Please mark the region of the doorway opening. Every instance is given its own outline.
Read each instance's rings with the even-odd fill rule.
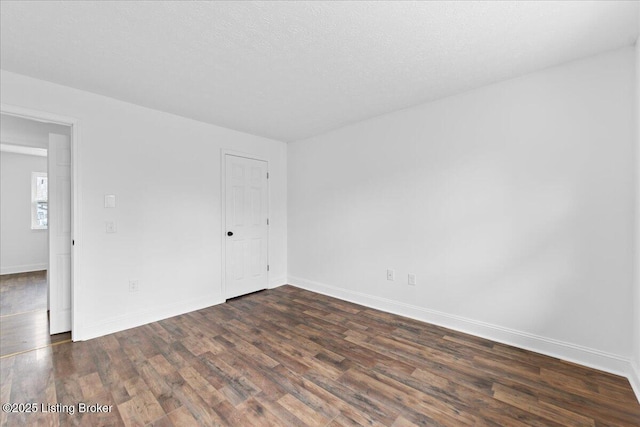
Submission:
[[[1,206],[0,225],[2,229],[0,237],[1,248],[0,255],[0,356],[4,357],[72,340],[73,289],[72,248],[73,236],[72,139],[74,122],[44,113],[28,111],[19,108],[2,105],[0,117]]]

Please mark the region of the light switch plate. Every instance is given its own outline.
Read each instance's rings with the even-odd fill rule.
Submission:
[[[408,275],[408,284],[414,286],[416,285],[416,275],[411,273],[409,274]]]
[[[108,221],[106,222],[105,223],[106,233],[116,233],[117,231],[116,223],[112,221]]]
[[[114,195],[105,195],[104,198],[104,207],[107,208],[115,208],[116,206],[116,196]]]

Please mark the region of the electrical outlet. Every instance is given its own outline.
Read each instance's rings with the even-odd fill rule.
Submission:
[[[387,280],[390,281],[394,281],[395,279],[395,271],[391,269],[387,269]]]
[[[416,275],[411,273],[409,274],[408,275],[408,284],[414,286],[416,285]]]
[[[129,280],[129,292],[138,292],[139,290],[139,281],[137,280]]]

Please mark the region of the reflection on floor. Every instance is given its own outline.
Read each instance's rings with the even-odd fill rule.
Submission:
[[[53,336],[49,336],[49,325],[47,307],[47,283],[46,270],[37,272],[14,274],[0,276],[0,357],[31,350],[70,340],[70,333],[57,334]]]

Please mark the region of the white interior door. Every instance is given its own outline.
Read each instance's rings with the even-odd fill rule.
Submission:
[[[268,244],[268,192],[267,163],[263,161],[235,156],[226,154],[225,159],[225,263],[225,298],[231,298],[267,288],[268,284],[268,258],[267,254]]]
[[[72,242],[71,223],[71,158],[70,141],[68,136],[53,134],[49,134],[48,165],[48,192],[49,268],[48,274],[50,305],[50,334],[55,334],[71,330],[71,246]]]

